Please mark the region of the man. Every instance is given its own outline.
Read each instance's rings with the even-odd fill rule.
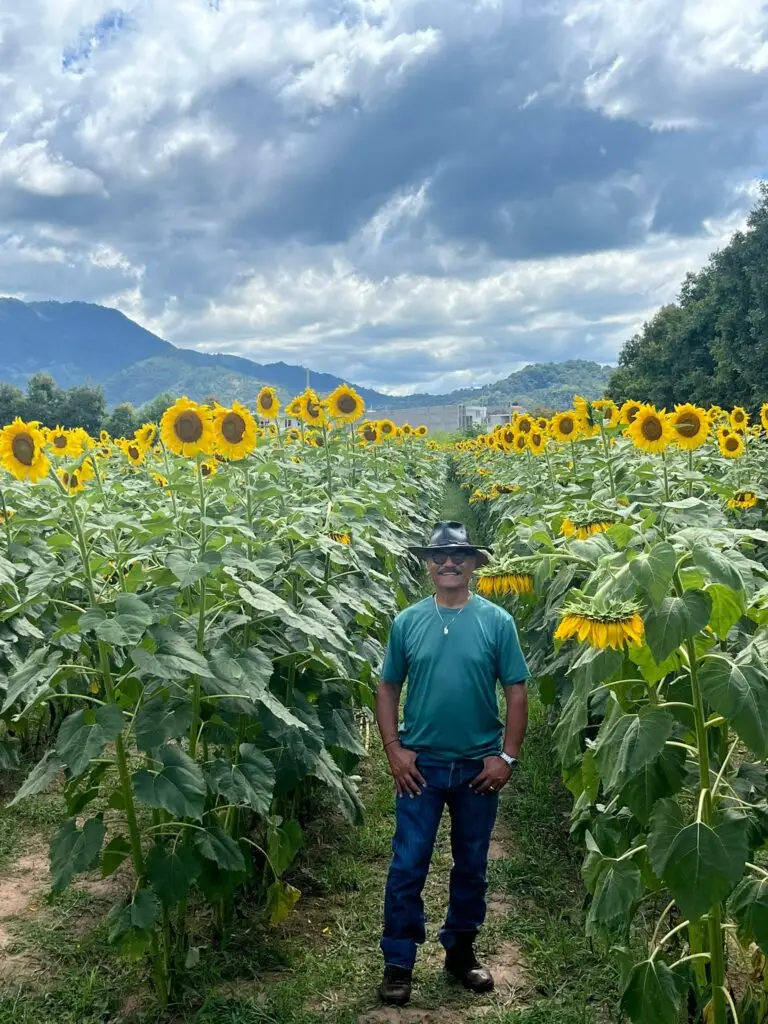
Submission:
[[[514,620],[504,609],[469,591],[473,570],[489,562],[489,552],[470,543],[465,525],[454,521],[437,523],[427,547],[410,548],[427,563],[436,594],[399,613],[393,624],[376,699],[377,721],[396,787],[396,823],[392,860],[385,893],[385,917],[381,948],[386,962],[380,996],[385,1003],[404,1006],[410,998],[412,973],[418,945],[425,941],[425,919],[422,895],[444,806],[450,813],[453,862],[448,915],[439,937],[446,951],[445,970],[474,992],[489,992],[494,984],[491,972],[477,961],[473,942],[485,918],[488,850],[497,811],[499,793],[511,777],[527,728],[527,666],[520,647]],[[500,720],[496,682],[503,684],[506,700],[506,730]],[[408,686],[402,727],[398,730],[399,697],[407,676]]]

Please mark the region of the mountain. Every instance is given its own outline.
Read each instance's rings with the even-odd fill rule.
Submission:
[[[85,382],[102,385],[109,405],[129,402],[137,408],[163,392],[186,395],[198,401],[214,396],[224,404],[235,399],[251,403],[263,383],[274,385],[283,400],[305,390],[308,369],[283,362],[261,364],[239,356],[207,353],[177,347],[136,324],[118,310],[82,302],[63,303],[51,301],[26,303],[16,299],[0,298],[0,380],[23,388],[30,376],[39,371],[50,373],[61,387],[68,388]],[[493,384],[480,388],[460,389],[444,395],[422,394],[391,396],[366,387],[356,387],[368,406],[378,411],[464,402],[485,405],[561,408],[569,407],[575,392],[592,399],[601,396],[611,368],[581,359],[560,363],[532,364]],[[310,384],[321,394],[329,393],[343,381],[332,374],[311,371]]]

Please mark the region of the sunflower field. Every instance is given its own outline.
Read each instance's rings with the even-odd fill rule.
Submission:
[[[345,386],[323,400],[310,390],[289,404],[301,426],[288,431],[278,429],[279,400],[270,387],[258,394],[255,415],[242,405],[209,407],[180,398],[157,424],[146,424],[131,438],[116,439],[15,421],[0,432],[0,582],[0,771],[34,763],[13,799],[16,804],[54,785],[62,786],[68,812],[49,848],[53,889],[61,892],[83,871],[127,872],[133,880],[131,896],[109,914],[110,940],[134,958],[148,957],[158,998],[167,1003],[182,970],[194,967],[206,945],[225,936],[240,898],[262,899],[274,923],[288,915],[301,895],[285,878],[302,843],[302,817],[312,809],[332,807],[354,822],[360,813],[356,771],[372,706],[372,685],[392,616],[420,591],[419,567],[404,553],[439,507],[446,459],[418,429],[403,432],[388,421],[366,422],[362,400]],[[210,923],[210,934],[200,937],[200,919]]]
[[[591,939],[613,950],[621,967],[622,1014],[637,1024],[675,1024],[681,1020],[757,1024],[768,1019],[768,668],[768,537],[765,523],[768,463],[768,404],[753,425],[747,411],[680,405],[671,413],[639,403],[586,402],[576,397],[574,408],[543,421],[524,414],[491,434],[457,444],[451,469],[471,500],[494,548],[494,563],[478,573],[478,591],[514,610],[541,699],[548,706],[563,780],[573,796],[572,836],[584,844],[583,878],[589,894],[586,928]]]

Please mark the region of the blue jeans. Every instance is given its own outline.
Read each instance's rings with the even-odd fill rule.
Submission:
[[[396,797],[396,828],[392,846],[393,854],[385,891],[384,928],[380,945],[386,964],[412,969],[416,959],[417,946],[425,941],[425,915],[422,895],[443,810],[447,804],[451,819],[451,842],[453,865],[450,877],[450,900],[446,921],[439,934],[442,945],[448,950],[461,939],[474,940],[485,918],[486,906],[488,852],[498,806],[498,794],[476,794],[468,784],[483,768],[483,760],[440,761],[420,754],[416,765],[427,783],[418,797]]]

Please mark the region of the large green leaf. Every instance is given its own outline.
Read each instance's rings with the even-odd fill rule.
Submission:
[[[694,565],[705,573],[713,583],[719,584],[727,587],[733,591],[743,591],[744,583],[741,575],[728,554],[705,542],[694,544],[691,553],[692,560]]]
[[[711,603],[709,596],[703,592],[690,590],[684,593],[682,597],[674,596],[664,598],[659,607],[650,611],[645,617],[645,632],[646,640],[657,663],[665,660],[686,638],[693,637],[709,623]]]
[[[331,708],[321,704],[318,708],[318,715],[323,728],[325,742],[328,747],[338,747],[360,757],[364,757],[366,752],[361,738],[360,731],[356,723],[351,708]]]
[[[213,565],[205,561],[193,562],[178,552],[172,552],[165,558],[165,564],[178,580],[181,587],[189,587],[193,585],[212,571]]]
[[[664,963],[658,959],[653,960],[649,959],[633,967],[621,997],[621,1008],[629,1017],[633,1024],[679,1024],[683,987],[674,972]]]
[[[726,718],[739,737],[757,756],[762,758],[768,755],[768,673],[754,648],[749,647],[734,660],[723,654],[710,655],[702,663],[699,670],[699,680],[705,698],[717,712]]]
[[[190,887],[200,874],[201,867],[200,862],[194,851],[185,843],[175,843],[166,847],[155,845],[146,860],[147,877],[155,893],[166,908],[170,908],[178,904],[187,893]]]
[[[141,769],[133,774],[133,787],[138,801],[150,807],[165,810],[179,818],[189,817],[200,820],[203,813],[207,788],[200,766],[178,747],[170,744],[160,748],[154,756],[162,765],[159,771]]]
[[[43,758],[32,770],[8,806],[13,806],[30,797],[44,791],[57,777],[62,769],[63,765],[55,751],[49,751]]]
[[[627,784],[662,752],[674,726],[674,720],[669,712],[658,706],[646,706],[637,714],[623,714],[617,704],[614,712],[607,717],[599,734],[595,750],[595,759],[607,792],[613,792]]]
[[[664,880],[686,917],[698,918],[728,896],[742,876],[748,852],[746,823],[742,820],[723,819],[713,826],[697,821],[681,827],[682,815],[674,800],[661,800],[651,816],[648,840],[648,852],[654,872]]]
[[[192,711],[191,702],[186,698],[175,697],[168,699],[158,696],[143,703],[135,716],[135,726],[136,742],[139,749],[145,751],[152,751],[170,740],[185,736],[192,722]]]
[[[642,897],[644,888],[638,867],[630,860],[606,860],[602,864],[598,874],[593,898],[586,921],[586,931],[588,936],[596,935],[621,937],[628,932],[634,903]]]
[[[238,843],[219,826],[214,826],[203,830],[195,830],[193,836],[193,842],[203,857],[215,863],[221,871],[238,873],[244,872],[246,868],[245,861]]]
[[[159,920],[161,907],[154,893],[147,889],[139,889],[126,904],[113,908],[108,917],[109,941],[114,944],[118,944],[127,952],[138,957],[149,948],[154,930]]]
[[[174,680],[186,680],[191,675],[210,676],[211,670],[205,658],[181,635],[165,627],[153,626],[149,631],[156,648],[153,652],[142,646],[131,650],[131,657],[139,674],[154,676],[161,679]]]
[[[270,917],[270,922],[274,925],[280,925],[292,912],[301,895],[299,890],[277,878],[267,890],[267,906]]]
[[[62,724],[56,742],[56,750],[62,763],[70,776],[78,776],[86,770],[91,760],[101,755],[107,743],[114,741],[121,732],[124,722],[121,710],[115,705],[108,704],[94,708],[88,708],[70,715]]]
[[[289,820],[276,826],[272,826],[269,831],[267,852],[272,870],[277,877],[281,876],[294,860],[303,840],[303,835],[299,823],[295,820]]]
[[[659,541],[647,552],[639,555],[629,563],[629,570],[637,583],[650,599],[654,607],[658,608],[668,592],[673,578],[676,562],[676,553],[671,544],[665,541]]]
[[[554,740],[563,768],[569,767],[578,761],[581,753],[583,741],[583,733],[588,723],[588,697],[579,690],[574,690],[566,704],[560,717],[554,733]]]
[[[239,749],[240,758],[237,764],[220,758],[213,761],[206,770],[209,785],[212,791],[232,804],[249,806],[260,815],[266,815],[269,810],[275,783],[275,768],[272,762],[257,748],[251,744],[242,744]]]
[[[738,923],[740,932],[745,941],[755,941],[763,952],[768,956],[768,877],[746,876],[733,892],[728,903],[729,911]]]
[[[706,592],[710,597],[712,604],[709,623],[718,638],[725,639],[731,629],[745,613],[745,595],[743,591],[735,591],[722,584],[713,584],[708,586]]]
[[[685,751],[679,747],[665,746],[661,753],[653,760],[645,764],[622,788],[619,794],[620,801],[627,806],[643,825],[647,824],[652,810],[659,799],[672,796],[682,788],[685,775]]]
[[[43,645],[33,650],[20,667],[14,671],[6,678],[0,676],[0,693],[5,692],[0,714],[7,712],[20,698],[24,698],[26,704],[30,703],[43,691],[58,670],[62,655],[61,651],[51,651]]]
[[[99,816],[86,821],[82,830],[77,829],[76,818],[70,818],[61,826],[52,839],[50,847],[50,866],[53,891],[63,891],[77,874],[90,870],[96,866],[106,832],[103,820]]]

